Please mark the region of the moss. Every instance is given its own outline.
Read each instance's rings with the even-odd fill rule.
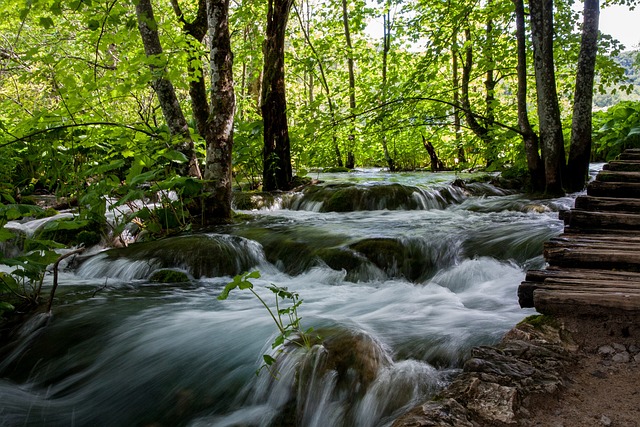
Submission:
[[[532,326],[537,329],[541,329],[545,326],[550,326],[556,328],[558,327],[557,321],[553,316],[545,315],[531,315],[522,320],[518,325],[528,324]]]
[[[190,281],[189,276],[184,272],[176,270],[170,269],[160,269],[153,272],[149,278],[149,281],[155,283],[182,283]]]

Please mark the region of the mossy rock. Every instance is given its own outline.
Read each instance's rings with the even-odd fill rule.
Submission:
[[[190,278],[187,273],[178,270],[172,269],[161,269],[153,272],[150,276],[148,280],[154,283],[182,283],[189,282]]]
[[[257,210],[265,208],[271,208],[275,203],[276,199],[273,194],[266,192],[255,192],[243,191],[241,192],[234,192],[232,196],[234,208],[240,210]]]
[[[322,171],[324,173],[346,173],[351,172],[351,169],[344,167],[326,167],[328,168],[323,168]]]
[[[517,324],[522,325],[527,324],[532,326],[537,329],[542,329],[546,326],[549,326],[553,328],[558,328],[559,326],[557,320],[553,316],[545,315],[530,315]]]
[[[358,252],[391,277],[403,277],[407,280],[415,282],[423,281],[434,274],[436,269],[437,254],[433,254],[425,252],[425,248],[420,247],[417,242],[388,238],[372,238],[359,241],[348,247]]]
[[[258,261],[251,243],[240,237],[223,235],[189,235],[144,242],[136,243],[124,248],[117,248],[106,251],[107,256],[112,259],[126,258],[132,260],[155,261],[160,268],[167,269],[183,269],[196,278],[204,277],[235,276],[257,265]]]
[[[367,186],[347,184],[334,184],[319,186],[313,186],[305,189],[304,200],[314,202],[323,202],[321,212],[347,212],[367,210],[397,210],[401,209],[406,210],[416,209],[420,206],[413,195],[418,190],[414,187],[395,184],[391,184]]]

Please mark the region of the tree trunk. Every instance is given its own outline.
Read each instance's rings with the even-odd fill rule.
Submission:
[[[422,139],[423,145],[427,151],[430,157],[431,165],[431,172],[435,172],[444,170],[444,166],[440,159],[438,158],[437,153],[432,143],[425,138],[424,135],[421,135]]]
[[[587,180],[592,142],[592,105],[599,21],[599,0],[584,0],[584,18],[582,32],[581,46],[578,60],[573,109],[571,143],[567,171],[567,190],[572,191],[579,191],[583,189]]]
[[[207,156],[204,174],[207,189],[211,192],[211,197],[205,208],[206,214],[218,218],[229,218],[231,214],[233,129],[235,102],[233,79],[233,61],[231,49],[228,20],[229,0],[207,0],[207,20],[209,29],[211,81],[210,113],[207,122],[206,148]]]
[[[157,96],[166,122],[172,137],[180,140],[177,150],[184,154],[188,160],[187,167],[182,172],[194,177],[201,177],[193,143],[186,120],[176,95],[174,87],[170,80],[166,77],[166,67],[149,64],[153,77],[152,86]],[[152,7],[150,0],[139,0],[135,7],[139,30],[144,47],[146,56],[160,58],[163,52]]]
[[[518,122],[523,140],[532,190],[538,192],[544,191],[544,166],[539,154],[539,143],[537,134],[533,130],[529,121],[527,107],[527,76],[525,28],[524,0],[514,0],[515,7],[516,21],[517,56],[518,60],[517,71],[517,92]]]
[[[321,81],[320,82],[327,98],[327,101],[331,118],[333,147],[335,153],[336,165],[341,168],[343,165],[341,154],[336,133],[336,118],[334,105],[332,99],[331,92],[326,77],[322,60],[311,41],[309,34],[310,28],[304,25],[299,12],[294,3],[293,6],[297,16],[306,41],[313,54],[318,62],[318,68],[320,72]]]
[[[267,28],[263,51],[264,55],[264,64],[261,108],[264,126],[263,173],[263,189],[268,191],[289,189],[292,178],[292,172],[290,152],[290,143],[287,120],[286,109],[284,61],[285,35],[288,17],[293,0],[268,0]]]
[[[211,89],[210,102],[207,98],[207,90],[200,59],[195,48],[190,51],[189,72],[189,90],[193,113],[198,131],[206,143],[206,160],[204,174],[206,192],[209,194],[203,201],[206,218],[225,219],[231,217],[232,165],[231,159],[233,140],[233,126],[235,102],[232,73],[232,57],[228,24],[228,16],[229,0],[200,0],[197,15],[193,22],[187,22],[181,12],[177,0],[171,0],[172,5],[177,16],[183,24],[183,31],[199,42],[203,42],[205,35],[209,32]]]
[[[351,39],[348,15],[347,6],[347,0],[342,0],[343,20],[347,51],[347,57],[349,80],[349,103],[352,116],[350,133],[348,137],[349,144],[347,148],[347,159],[345,165],[347,168],[352,169],[355,167],[355,157],[353,152],[355,144],[355,116],[356,110],[355,87],[354,65],[353,54],[353,49]]]
[[[541,141],[545,175],[545,192],[549,194],[563,194],[563,178],[565,166],[565,154],[561,120],[555,78],[553,44],[553,0],[529,0],[530,7],[531,25],[536,83],[537,102]]]
[[[470,78],[473,62],[473,54],[471,38],[471,32],[468,27],[465,31],[465,38],[467,42],[465,49],[465,56],[462,67],[461,86],[461,102],[465,120],[472,131],[482,142],[485,147],[490,147],[493,143],[492,139],[489,133],[489,129],[481,124],[476,118],[471,109],[471,106],[469,98],[469,90]],[[487,159],[488,164],[491,159]]]
[[[387,91],[387,79],[388,57],[388,53],[390,49],[391,35],[391,29],[390,14],[388,9],[383,16],[383,55],[382,74],[381,103],[386,103]],[[388,165],[389,171],[394,172],[396,169],[394,159],[390,156],[387,143],[386,133],[383,130],[382,139],[382,145],[385,159]],[[383,122],[386,118],[386,108],[383,106],[382,117]]]
[[[456,145],[458,153],[458,158],[459,162],[464,163],[466,162],[466,157],[462,140],[461,125],[461,114],[459,106],[460,104],[460,85],[458,57],[459,53],[458,40],[458,33],[455,29],[452,38],[452,47],[451,51],[452,57],[452,74],[453,98],[454,110],[453,114],[454,120],[454,128]]]

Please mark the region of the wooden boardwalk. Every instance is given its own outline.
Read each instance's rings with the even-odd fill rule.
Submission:
[[[539,312],[545,314],[606,314],[618,312],[640,313],[640,149],[630,149],[620,155],[618,160],[606,164],[593,182],[588,185],[586,195],[577,197],[574,209],[560,213],[565,225],[563,234],[545,243],[544,256],[549,266],[544,270],[530,270],[517,290],[521,307],[534,307]]]

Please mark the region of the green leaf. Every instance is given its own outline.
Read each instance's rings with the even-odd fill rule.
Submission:
[[[99,21],[95,19],[91,19],[88,23],[88,28],[92,31],[94,31],[100,28],[101,25]]]
[[[266,365],[268,366],[272,366],[275,362],[276,361],[272,356],[268,355],[264,354],[266,355],[263,355],[263,359]]]
[[[15,307],[11,304],[7,302],[1,301],[0,302],[0,313],[7,311],[11,311],[15,310]]]
[[[182,164],[188,162],[188,159],[185,154],[179,151],[175,150],[171,150],[162,154],[163,157],[171,161]]]
[[[129,180],[129,178],[127,179],[127,183],[132,186],[138,185],[149,181],[153,179],[159,174],[160,170],[152,170],[154,171],[150,171],[143,173],[139,174],[133,177]]]
[[[49,17],[41,17],[39,20],[39,25],[45,28],[45,29],[49,29],[53,27],[54,25],[54,21]]]
[[[0,242],[4,242],[11,239],[15,238],[16,236],[11,230],[4,228],[0,228]]]
[[[8,273],[0,272],[0,291],[4,291],[5,292],[17,289],[18,288],[18,284],[14,277]]]

